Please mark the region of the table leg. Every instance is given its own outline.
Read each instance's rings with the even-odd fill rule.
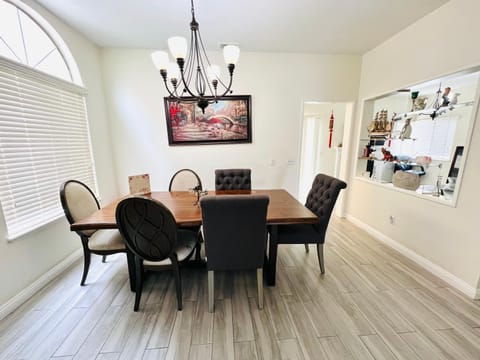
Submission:
[[[275,285],[276,269],[276,263],[278,243],[277,244],[278,236],[278,225],[271,225],[269,229],[270,236],[269,243],[268,267],[267,276],[267,283],[270,287]]]

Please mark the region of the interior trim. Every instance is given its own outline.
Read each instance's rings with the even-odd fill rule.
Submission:
[[[81,248],[74,252],[47,272],[41,276],[35,281],[10,299],[5,303],[0,306],[0,321],[15,310],[28,300],[51,281],[53,280],[67,269],[84,255]]]
[[[438,265],[427,259],[401,244],[358,219],[349,214],[348,213],[347,219],[357,226],[364,230],[377,240],[392,248],[416,263],[423,268],[447,283],[470,298],[474,300],[480,299],[480,290],[473,287],[469,284]]]

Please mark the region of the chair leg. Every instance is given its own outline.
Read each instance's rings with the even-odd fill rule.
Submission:
[[[176,287],[177,303],[177,308],[180,312],[181,311],[183,307],[182,298],[182,287],[181,276],[178,261],[176,255],[174,255],[170,257],[172,264],[173,269]]]
[[[258,307],[259,309],[263,309],[264,305],[263,283],[263,270],[262,268],[258,268],[257,271],[257,277],[258,297]]]
[[[200,261],[201,259],[201,242],[199,237],[199,240],[196,245],[195,248],[195,259],[196,261]],[[201,236],[200,234],[199,236]]]
[[[306,253],[309,253],[309,244],[307,243],[304,244],[305,246]]]
[[[209,270],[208,273],[208,300],[209,312],[213,312],[214,310],[214,271]]]
[[[318,243],[317,246],[317,252],[318,258],[321,274],[325,274],[324,257],[323,244]]]
[[[102,262],[105,263],[106,261],[106,259],[107,255],[103,255],[102,258]]]
[[[84,255],[84,266],[83,273],[80,285],[84,287],[85,283],[88,273],[91,259],[91,254],[89,249],[88,248],[88,238],[82,238],[82,244]]]
[[[133,253],[129,250],[127,249],[126,253],[127,259],[127,263],[129,276],[130,288],[131,291],[134,292],[136,291],[136,276],[135,271],[136,273],[135,257]]]
[[[135,279],[136,291],[134,307],[134,311],[136,312],[138,311],[140,302],[143,284],[143,260],[140,258],[135,256],[135,268],[136,274]]]

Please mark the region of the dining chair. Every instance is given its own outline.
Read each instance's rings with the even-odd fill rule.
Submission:
[[[215,190],[251,190],[251,169],[215,169]]]
[[[176,172],[172,177],[169,184],[169,192],[176,191],[189,191],[193,190],[198,192],[203,190],[201,180],[197,173],[190,169],[181,169]],[[195,257],[199,262],[201,258],[201,244],[203,240],[200,226],[190,226],[186,227],[182,227],[182,228],[197,232],[198,240],[196,248],[196,253]]]
[[[176,172],[172,177],[169,184],[169,191],[181,191],[198,190],[202,190],[202,183],[199,176],[193,170],[189,169],[181,169]]]
[[[306,251],[308,252],[308,244],[312,243],[317,244],[317,253],[321,274],[325,274],[324,255],[323,248],[326,233],[331,215],[333,211],[336,201],[341,190],[347,187],[347,184],[341,180],[324,174],[318,174],[314,179],[313,183],[306,200],[305,206],[318,216],[318,221],[314,224],[298,224],[280,225],[269,228],[277,233],[271,234],[269,247],[269,258],[270,266],[276,267],[276,260],[278,244],[305,244]]]
[[[106,256],[121,252],[126,252],[130,271],[133,264],[133,257],[127,250],[118,230],[103,229],[99,230],[93,230],[75,231],[80,237],[82,245],[84,257],[84,267],[81,282],[82,287],[85,283],[88,273],[91,260],[91,254],[94,254],[103,256],[102,262],[105,262]],[[63,183],[60,188],[60,200],[66,217],[69,223],[72,224],[89,216],[100,208],[100,204],[91,189],[85,184],[77,180],[68,180]]]
[[[265,249],[267,236],[266,225],[266,220],[269,197],[265,195],[220,195],[204,197],[200,200],[208,275],[208,295],[209,311],[214,312],[214,271],[257,269],[258,307],[263,309],[263,268],[265,256]]]
[[[177,303],[178,310],[182,310],[182,289],[180,269],[180,264],[189,259],[193,253],[198,240],[195,232],[183,229],[178,229],[173,214],[161,202],[145,197],[132,197],[122,200],[116,207],[116,222],[128,249],[134,254],[135,274],[135,295],[134,311],[138,311],[141,297],[145,269],[152,270],[157,270],[170,266],[173,270],[176,287]]]

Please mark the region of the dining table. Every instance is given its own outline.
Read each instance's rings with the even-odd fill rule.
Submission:
[[[277,246],[271,246],[277,242],[276,237],[278,226],[289,224],[306,224],[318,222],[318,217],[284,189],[260,189],[258,190],[231,190],[209,191],[201,196],[230,195],[267,195],[270,199],[267,211],[267,217],[266,221],[270,236],[269,238],[268,257],[266,257],[265,265],[267,284],[271,286],[275,285],[276,269]],[[198,202],[198,194],[191,191],[154,191],[142,196],[159,201],[171,211],[178,227],[189,227],[200,226],[202,222],[201,208]],[[124,198],[137,195],[127,195],[119,198],[98,210],[89,216],[73,223],[70,227],[72,231],[107,229],[116,229],[117,225],[115,216],[116,206]]]

